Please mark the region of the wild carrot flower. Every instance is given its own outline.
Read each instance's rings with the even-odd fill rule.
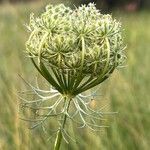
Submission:
[[[111,15],[102,15],[99,10],[97,10],[94,4],[91,3],[87,5],[83,5],[80,7],[72,10],[72,9],[61,4],[56,6],[48,5],[45,12],[38,17],[36,17],[31,13],[29,27],[30,36],[26,44],[26,52],[31,59],[34,65],[39,72],[49,83],[53,88],[49,91],[45,91],[38,88],[34,87],[28,83],[35,93],[40,99],[32,101],[23,100],[29,108],[34,103],[34,109],[46,109],[48,110],[47,114],[36,123],[35,126],[42,125],[49,116],[57,116],[60,124],[57,133],[57,137],[55,145],[55,149],[59,148],[62,136],[67,135],[65,128],[66,119],[71,120],[76,123],[82,125],[82,127],[88,127],[93,130],[101,128],[101,126],[96,124],[94,120],[96,119],[100,119],[102,114],[100,111],[93,110],[89,105],[88,96],[80,94],[98,85],[110,77],[110,76],[116,68],[122,65],[125,59],[123,42],[121,32],[121,24],[114,19],[113,19]],[[55,98],[53,105],[46,107],[42,106],[44,102]],[[62,105],[61,111],[57,111],[57,106]],[[80,121],[74,121],[77,115]],[[49,93],[49,96],[43,96],[44,93]],[[73,110],[69,109],[72,104],[74,108]],[[55,99],[59,96],[59,99]]]

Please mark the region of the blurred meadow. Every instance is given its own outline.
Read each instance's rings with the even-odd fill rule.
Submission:
[[[111,111],[118,112],[117,114],[104,116],[107,120],[106,124],[109,125],[109,128],[104,128],[99,132],[93,132],[87,129],[82,130],[77,128],[73,128],[77,142],[77,143],[70,141],[69,145],[64,142],[62,144],[62,150],[120,150],[150,150],[150,119],[147,118],[150,116],[150,104],[149,100],[150,84],[149,78],[150,70],[149,63],[150,65],[150,11],[146,10],[140,10],[142,11],[132,13],[126,12],[114,11],[111,15],[121,21],[124,29],[124,40],[127,46],[126,52],[128,57],[125,68],[120,69],[115,72],[108,81],[102,84],[100,90],[101,96],[97,97],[93,103],[93,107],[98,107],[100,108],[106,105],[105,111]],[[34,83],[37,72],[25,54],[25,42],[28,38],[28,34],[24,24],[28,23],[29,19],[29,15],[32,11],[37,15],[44,10],[45,5],[49,3],[48,1],[34,1],[29,3],[3,4],[0,5],[0,150],[51,150],[53,146],[53,141],[47,141],[48,135],[43,132],[40,128],[33,130],[28,130],[28,123],[25,122],[19,119],[20,115],[19,102],[17,95],[17,91],[22,91],[26,88],[22,80],[18,75],[19,74],[26,80],[32,83]],[[55,126],[54,121],[49,121],[47,127]],[[70,5],[68,1],[64,2]],[[52,3],[59,3],[56,1]]]

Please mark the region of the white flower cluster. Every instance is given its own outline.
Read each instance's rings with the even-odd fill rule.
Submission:
[[[68,7],[66,7],[62,4],[54,6],[50,5],[46,6],[46,10],[40,17],[36,18],[31,13],[30,22],[28,28],[30,32],[30,36],[26,44],[26,51],[35,67],[43,77],[47,80],[50,85],[50,90],[46,90],[40,89],[38,83],[36,87],[25,81],[25,83],[32,89],[26,92],[28,97],[26,98],[19,97],[22,101],[22,108],[31,110],[34,115],[29,118],[23,118],[23,120],[31,122],[32,128],[40,126],[46,131],[45,122],[49,118],[54,117],[58,124],[56,122],[55,128],[52,132],[53,134],[57,133],[54,149],[59,149],[62,137],[67,143],[66,137],[73,140],[71,136],[68,134],[67,127],[65,130],[65,123],[70,121],[76,123],[81,128],[87,127],[92,130],[97,131],[106,126],[98,123],[103,120],[103,114],[102,109],[98,110],[94,110],[90,105],[92,101],[91,98],[95,97],[97,90],[88,95],[82,93],[98,85],[107,79],[116,68],[122,65],[125,59],[123,43],[121,33],[121,25],[109,15],[103,15],[96,8],[94,4],[90,3],[90,4],[79,7],[73,10]],[[33,100],[30,99],[31,92],[35,99]],[[105,113],[109,115],[109,112]]]
[[[89,86],[82,91],[84,91],[100,83],[106,79],[113,71],[116,67],[122,65],[125,57],[124,52],[124,48],[122,40],[121,31],[121,24],[112,18],[111,15],[104,15],[99,12],[96,8],[94,4],[90,3],[90,4],[82,6],[73,10],[71,8],[67,7],[62,4],[56,6],[48,5],[45,12],[41,14],[40,18],[34,18],[33,13],[30,18],[30,22],[28,28],[30,30],[31,34],[26,44],[26,49],[30,56],[34,58],[37,57],[39,61],[45,63],[47,67],[55,69],[58,73],[58,74],[62,73],[68,82],[71,81],[70,76],[77,79],[72,80],[74,86],[69,88],[77,88],[82,80],[86,77],[90,77],[90,83],[93,79],[95,84],[91,83],[91,86]],[[80,87],[85,87],[84,83]]]

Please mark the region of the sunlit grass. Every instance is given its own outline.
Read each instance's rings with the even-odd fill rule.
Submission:
[[[150,135],[149,126],[150,122],[149,117],[150,113],[149,92],[150,88],[149,77],[150,69],[149,64],[150,62],[149,57],[150,53],[149,51],[150,29],[150,17],[149,12],[140,12],[136,14],[122,14],[115,13],[114,15],[121,20],[125,30],[124,33],[126,37],[125,40],[127,44],[127,52],[128,58],[127,67],[120,71],[115,73],[107,83],[103,84],[100,90],[101,95],[93,104],[93,108],[97,104],[99,107],[108,104],[107,110],[116,111],[119,113],[114,116],[108,116],[107,124],[111,127],[100,132],[93,133],[85,128],[86,132],[76,129],[75,130],[77,136],[77,145],[71,141],[70,147],[63,142],[64,149],[84,149],[88,150],[95,148],[95,150],[103,149],[104,150],[142,150],[149,150],[149,144]],[[15,94],[16,89],[21,90],[25,89],[23,82],[18,76],[18,74],[22,75],[28,81],[34,82],[34,77],[30,75],[31,71],[36,77],[37,72],[22,52],[25,48],[24,44],[27,38],[25,27],[22,25],[28,20],[30,12],[35,12],[42,11],[44,4],[38,3],[33,3],[29,4],[21,4],[13,6],[10,5],[0,6],[0,84],[0,149],[6,150],[11,149],[26,149],[24,150],[33,149],[51,149],[52,143],[46,141],[47,137],[40,128],[33,131],[27,129],[28,125],[17,118],[19,117],[18,107],[18,100]],[[52,126],[51,123],[48,127]]]

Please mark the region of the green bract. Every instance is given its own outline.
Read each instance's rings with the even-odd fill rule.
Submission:
[[[111,15],[103,15],[96,9],[95,5],[90,3],[90,4],[86,6],[84,5],[80,7],[73,10],[71,8],[67,7],[62,4],[56,6],[48,5],[45,12],[39,17],[35,18],[33,13],[30,18],[30,22],[28,28],[31,34],[26,44],[26,49],[33,62],[35,66],[45,79],[58,91],[63,95],[69,95],[73,97],[99,84],[108,78],[115,68],[123,64],[124,58],[124,48],[122,40],[121,31],[121,24],[112,18]],[[35,58],[37,58],[38,62],[36,65]]]

